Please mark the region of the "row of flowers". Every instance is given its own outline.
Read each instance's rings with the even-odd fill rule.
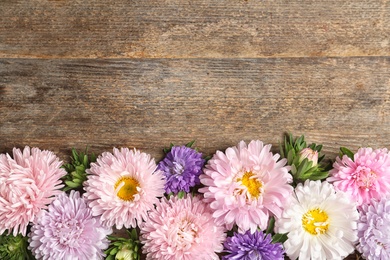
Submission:
[[[53,152],[27,147],[23,149],[14,148],[12,154],[0,154],[0,259],[142,259],[179,259],[198,260],[221,259],[284,259],[286,255],[291,259],[342,259],[356,251],[366,259],[390,259],[390,152],[386,149],[359,148],[355,154],[343,146],[335,161],[326,163],[321,152],[322,146],[314,144],[308,146],[303,136],[296,138],[287,134],[278,154],[271,151],[271,146],[257,140],[246,143],[242,141],[236,146],[217,152],[209,159],[193,147],[194,142],[181,146],[172,145],[164,150],[165,156],[157,165],[149,154],[127,148],[115,149],[111,152],[105,152],[97,157],[87,152],[72,151],[71,163],[63,164]],[[127,230],[127,235],[116,235],[115,230]]]

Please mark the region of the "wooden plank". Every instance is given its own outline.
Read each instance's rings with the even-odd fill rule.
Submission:
[[[250,58],[273,57],[372,56],[389,56],[390,52],[389,36],[390,32],[390,1],[386,0],[264,0],[260,1],[228,0],[186,0],[182,1],[166,0],[121,0],[105,2],[97,0],[82,1],[74,0],[65,1],[59,0],[46,1],[42,0],[18,1],[3,0],[0,4],[0,57],[7,58],[177,58]]]
[[[241,140],[259,139],[276,146],[286,130],[296,135],[305,134],[310,142],[323,143],[325,152],[332,158],[338,151],[339,145],[356,149],[361,146],[390,147],[390,70],[390,57],[357,57],[350,58],[218,59],[155,59],[123,60],[82,60],[0,59],[0,152],[8,152],[15,146],[20,147],[27,145],[53,150],[66,160],[72,146],[81,149],[88,145],[91,151],[98,153],[122,146],[139,148],[158,158],[162,156],[161,149],[171,142],[182,144],[196,138],[198,148],[207,154],[232,146]]]

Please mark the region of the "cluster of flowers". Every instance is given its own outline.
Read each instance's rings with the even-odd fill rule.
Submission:
[[[72,163],[64,165],[52,152],[26,147],[22,150],[14,148],[13,156],[0,153],[0,259],[142,259],[182,259],[187,260],[232,259],[292,259],[342,259],[355,251],[368,259],[390,259],[390,157],[390,152],[386,149],[359,148],[356,154],[345,148],[340,148],[340,155],[333,163],[326,166],[320,153],[323,146],[313,144],[307,146],[303,136],[295,139],[289,134],[281,145],[280,154],[271,151],[271,145],[266,145],[257,140],[246,143],[242,141],[236,146],[217,152],[209,159],[192,147],[193,142],[183,146],[173,146],[164,150],[165,158],[157,164],[149,154],[127,148],[115,149],[96,157],[73,151]],[[114,230],[128,230],[128,237],[119,237]]]

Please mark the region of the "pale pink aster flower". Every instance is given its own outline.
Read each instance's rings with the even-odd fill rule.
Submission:
[[[103,227],[99,219],[92,216],[91,210],[87,205],[85,199],[80,197],[79,193],[72,190],[69,197],[64,193],[60,194],[49,206],[47,211],[44,209],[38,217],[29,234],[29,248],[34,256],[38,259],[67,259],[82,260],[86,259],[90,260],[103,259],[104,254],[103,251],[108,247],[109,242],[106,236],[112,233],[111,228]]]
[[[271,145],[265,145],[260,141],[251,141],[248,146],[245,142],[241,141],[237,147],[231,147],[227,149],[225,153],[218,151],[208,163],[204,171],[204,174],[200,176],[201,181],[206,187],[200,189],[199,191],[204,194],[205,201],[209,204],[214,211],[213,215],[218,224],[226,224],[226,229],[231,229],[236,223],[241,233],[250,230],[253,234],[259,226],[263,231],[267,227],[269,215],[280,216],[286,199],[291,195],[293,189],[291,185],[292,177],[288,172],[290,167],[286,165],[286,159],[279,160],[280,154],[272,154],[271,150]]]
[[[108,226],[115,225],[120,230],[123,226],[127,228],[135,227],[147,218],[147,211],[153,208],[155,203],[159,202],[158,197],[162,197],[164,193],[165,180],[161,172],[156,169],[156,164],[149,154],[143,153],[134,149],[134,151],[127,148],[118,149],[114,148],[112,153],[106,152],[99,156],[96,163],[91,163],[91,168],[87,170],[88,178],[84,183],[86,192],[84,195],[88,200],[94,216],[100,216],[101,221]]]
[[[146,259],[173,260],[179,259],[184,260],[209,260],[220,259],[216,253],[222,252],[223,248],[222,244],[226,237],[225,229],[221,225],[215,224],[211,209],[198,197],[187,196],[180,200],[177,196],[171,197],[168,201],[165,197],[161,199],[161,203],[157,204],[155,209],[149,212],[149,217],[146,222],[141,225],[140,229],[141,233],[140,240],[143,244],[142,251],[146,255]]]
[[[67,172],[61,168],[62,163],[53,152],[39,149],[26,146],[23,151],[16,148],[13,149],[13,158],[8,154],[0,154],[0,235],[7,230],[15,236],[19,233],[25,236],[28,224],[35,221],[37,214],[55,199],[55,196],[61,193],[60,188],[62,188],[61,179]]]
[[[369,204],[372,198],[379,200],[384,196],[390,192],[390,157],[387,149],[378,149],[374,150],[371,148],[360,148],[354,156],[354,161],[344,154],[341,160],[338,156],[333,164],[333,168],[329,173],[330,177],[327,178],[327,181],[331,182],[337,190],[345,191],[350,196],[352,200],[357,202],[359,207],[363,204]]]

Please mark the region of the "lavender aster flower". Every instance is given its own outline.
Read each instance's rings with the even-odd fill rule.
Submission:
[[[372,199],[370,205],[363,205],[361,209],[359,222],[358,223],[358,231],[359,243],[357,246],[357,250],[367,259],[390,259],[390,200],[389,197],[383,198],[379,201]]]
[[[177,193],[181,191],[190,192],[190,187],[194,187],[195,185],[200,184],[199,176],[202,172],[202,169],[205,163],[205,159],[202,159],[202,154],[191,148],[184,146],[173,146],[170,152],[167,153],[165,158],[158,164],[158,169],[162,171],[165,176],[167,181],[165,185],[165,189],[166,193]]]
[[[72,190],[69,197],[64,193],[60,194],[49,206],[47,211],[42,210],[31,230],[29,234],[29,248],[34,256],[38,259],[103,259],[103,250],[108,247],[109,242],[106,236],[112,232],[110,228],[103,227],[99,219],[92,216],[92,210],[88,207],[84,198],[80,198],[79,193]]]
[[[266,235],[260,231],[256,231],[255,233],[251,234],[249,230],[243,234],[235,233],[233,237],[228,237],[224,244],[225,250],[223,251],[228,253],[228,255],[223,256],[223,260],[233,259],[248,260],[253,260],[257,259],[270,260],[284,259],[284,253],[282,245],[279,243],[272,243],[270,234]]]

